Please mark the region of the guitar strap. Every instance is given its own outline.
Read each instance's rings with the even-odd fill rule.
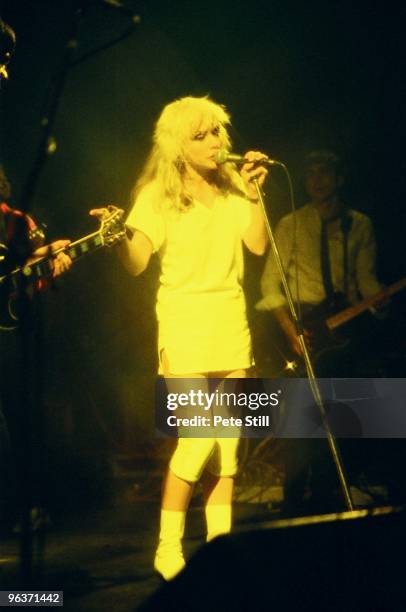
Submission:
[[[334,291],[331,274],[331,270],[329,253],[328,234],[327,227],[328,229],[328,222],[322,219],[321,222],[320,254],[321,271],[324,288],[326,295],[327,301],[330,307],[332,305],[334,298]]]
[[[322,278],[328,304],[333,307],[335,294],[331,272],[331,265],[329,253],[328,234],[327,228],[329,221],[321,220],[320,256]],[[341,215],[341,229],[343,236],[343,292],[345,297],[348,297],[349,271],[349,250],[348,248],[349,234],[352,224],[352,218],[346,208]]]
[[[346,298],[348,297],[349,271],[349,252],[348,248],[349,234],[352,224],[352,218],[347,210],[344,211],[341,217],[341,229],[343,236],[343,291]]]

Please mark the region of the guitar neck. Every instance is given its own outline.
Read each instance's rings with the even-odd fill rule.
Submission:
[[[52,254],[52,256],[47,256],[31,264],[29,264],[15,271],[13,274],[18,274],[22,273],[25,277],[34,280],[38,280],[44,277],[52,275],[52,261],[56,253],[65,252],[74,261],[78,259],[84,255],[96,250],[103,246],[104,242],[100,231],[96,231],[70,244],[66,247],[60,249]]]
[[[73,261],[103,246],[104,244],[100,231],[97,231],[76,241],[70,244],[65,248],[61,250],[64,251],[68,254]]]
[[[381,299],[388,297],[396,293],[405,287],[406,287],[406,278],[404,278],[388,287],[383,288],[381,291],[346,309],[330,317],[326,320],[326,324],[329,330],[331,331],[344,324],[363,312],[372,306]]]

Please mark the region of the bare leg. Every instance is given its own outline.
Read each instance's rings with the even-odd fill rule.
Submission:
[[[161,507],[166,510],[173,511],[186,511],[189,505],[193,490],[194,484],[190,482],[181,479],[177,476],[176,476],[169,468],[163,483],[162,494],[162,500]]]
[[[183,568],[185,564],[182,549],[182,540],[184,532],[186,514],[192,494],[194,484],[179,477],[168,468],[162,487],[160,530],[159,542],[154,561],[154,567],[162,576],[165,580],[169,580],[176,576]],[[174,375],[170,372],[170,368],[166,352],[162,350],[161,357],[162,369],[166,378],[203,378],[203,375]]]
[[[234,485],[234,478],[231,476],[216,476],[206,471],[202,481],[205,504],[205,511],[207,526],[207,542],[219,535],[231,532],[232,518],[232,501]],[[238,370],[213,373],[209,376],[221,379],[232,378],[246,378],[246,370]],[[222,453],[225,450],[223,444]]]
[[[193,491],[194,484],[178,477],[169,468],[164,480],[162,490],[162,500],[161,505],[162,509],[173,511],[186,511],[188,507]],[[161,356],[161,362],[163,371],[165,378],[204,378],[204,374],[172,374],[170,370],[170,365],[166,351],[162,349]]]
[[[234,481],[234,477],[226,477],[216,476],[207,472],[206,471],[202,479],[203,493],[205,504],[216,505],[222,505],[231,504],[232,500]]]
[[[203,483],[203,491],[205,502],[205,512],[207,528],[207,542],[219,535],[226,534],[231,531],[232,521],[232,500],[234,481],[233,477],[219,477],[206,473]]]

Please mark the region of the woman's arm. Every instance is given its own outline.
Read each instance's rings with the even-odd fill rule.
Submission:
[[[121,262],[129,273],[135,276],[139,275],[147,268],[153,249],[150,239],[142,232],[136,229],[132,235],[133,236],[128,236],[117,245],[116,249]]]
[[[251,222],[243,237],[244,243],[249,250],[256,255],[260,256],[265,253],[268,242],[268,237],[261,208],[259,204],[253,202],[250,204],[251,212]]]
[[[116,251],[123,265],[130,274],[136,276],[142,273],[147,268],[153,249],[152,241],[142,232],[138,230],[131,232],[127,229],[127,235],[116,247]],[[96,217],[101,221],[107,217],[110,213],[106,208],[90,209],[89,214]]]

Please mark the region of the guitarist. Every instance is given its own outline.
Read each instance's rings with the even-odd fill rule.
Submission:
[[[20,338],[16,331],[0,331],[0,488],[2,492],[0,499],[0,528],[2,520],[7,524],[7,517],[14,512],[17,484],[14,474],[22,452],[19,446],[21,422],[19,422],[20,406],[19,394],[21,366]],[[7,203],[11,197],[10,185],[3,168],[0,164],[0,276],[21,265],[32,262],[68,245],[70,240],[59,240],[44,246],[45,239],[44,235],[29,216],[11,207]],[[52,261],[51,275],[55,279],[71,267],[70,256],[61,252],[56,255]]]
[[[0,162],[0,276],[14,267],[32,262],[68,245],[70,241],[66,240],[59,240],[49,245],[44,246],[44,235],[29,216],[7,205],[11,197],[11,188],[2,164]],[[16,38],[14,30],[0,18],[0,83],[8,78],[7,68],[15,49]],[[64,253],[58,253],[53,260],[52,276],[57,277],[69,268],[71,264],[70,258]]]
[[[306,329],[306,315],[322,304],[326,307],[323,319],[336,310],[379,292],[381,286],[375,275],[375,257],[376,247],[372,223],[367,216],[346,206],[339,193],[345,179],[341,162],[335,153],[328,151],[314,151],[305,158],[305,188],[310,201],[293,215],[289,214],[281,219],[276,229],[275,235],[282,261],[293,297],[302,304],[302,311],[305,322],[305,338],[310,349],[314,348],[315,339],[310,329]],[[287,514],[295,514],[304,510],[311,512],[335,511],[343,508],[342,501],[336,498],[337,479],[325,440],[297,440],[287,440],[284,446],[286,476],[284,496],[284,509]],[[262,323],[260,314],[258,329],[262,327],[265,336],[256,343],[260,350],[256,361],[261,369],[261,358],[269,349],[265,347],[264,337],[269,333],[270,318],[269,313],[273,314],[287,340],[294,355],[301,356],[301,349],[294,324],[291,319],[272,252],[268,257],[261,282],[263,299],[256,304],[256,309],[263,312]],[[349,377],[358,375],[352,371],[356,358],[353,345],[352,350],[331,361],[321,359],[315,365],[317,375],[327,377]],[[303,506],[303,496],[310,475],[311,498],[308,506]],[[359,447],[356,439],[344,461],[353,461]],[[342,450],[348,450],[349,440]],[[295,255],[297,259],[297,285]]]
[[[301,303],[304,317],[317,307],[324,318],[336,311],[378,292],[381,286],[376,277],[375,268],[376,247],[372,223],[366,215],[346,206],[340,195],[344,179],[341,161],[335,153],[327,151],[314,151],[305,158],[305,189],[310,201],[293,215],[289,214],[281,219],[276,229],[275,235],[282,261],[293,297]],[[301,350],[295,327],[291,319],[277,269],[271,253],[266,263],[261,282],[263,298],[256,306],[256,310],[272,312],[286,336],[294,354],[301,355]],[[335,368],[332,372],[323,371],[323,376],[353,376],[353,372],[337,372]],[[305,333],[310,348],[312,344],[311,331],[307,329]],[[296,286],[296,267],[295,258],[297,258],[297,271],[298,281]]]
[[[0,248],[2,249],[1,270],[7,271],[19,266],[30,263],[64,247],[69,244],[70,240],[58,240],[48,245],[44,245],[45,237],[42,231],[37,226],[31,217],[12,207],[7,204],[11,196],[11,188],[3,167],[0,164]],[[71,267],[71,260],[66,253],[60,252],[53,258],[52,275],[55,279]]]
[[[3,331],[0,327],[0,510],[0,533],[3,527],[7,528],[9,522],[15,520],[13,515],[16,509],[22,510],[24,492],[21,491],[23,484],[23,474],[32,469],[27,463],[25,444],[29,435],[21,431],[27,432],[30,426],[20,390],[22,386],[21,375],[28,370],[22,363],[31,358],[31,363],[38,362],[32,330],[26,335],[23,349],[22,335],[13,331]],[[55,252],[69,244],[70,240],[59,240],[45,246],[45,236],[28,215],[9,206],[11,195],[10,185],[2,165],[0,163],[0,277],[20,266],[32,263]],[[7,69],[15,48],[16,38],[14,30],[0,18],[0,86],[8,77]],[[50,276],[56,278],[71,267],[71,259],[66,253],[60,252],[55,254],[50,263]],[[3,284],[0,289],[5,291],[8,284]],[[26,500],[31,498],[29,492]],[[26,379],[23,384],[29,385]]]

